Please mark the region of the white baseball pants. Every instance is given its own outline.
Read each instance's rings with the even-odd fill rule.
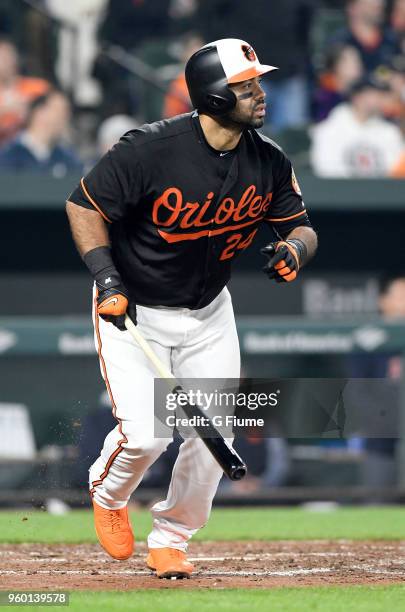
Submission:
[[[125,507],[132,493],[140,483],[145,472],[164,451],[172,439],[154,438],[153,427],[154,404],[153,399],[155,370],[128,331],[122,331],[95,315],[95,338],[100,360],[101,371],[107,387],[118,424],[106,437],[100,456],[90,468],[90,490],[96,502],[104,508],[117,509]],[[228,289],[224,288],[217,298],[206,307],[196,310],[184,308],[137,307],[138,328],[162,362],[178,378],[240,378],[240,354],[231,298]],[[150,548],[169,547],[185,550],[190,537],[207,522],[215,493],[223,472],[199,437],[186,439],[182,444],[174,467],[167,498],[152,507],[153,529],[147,540]]]

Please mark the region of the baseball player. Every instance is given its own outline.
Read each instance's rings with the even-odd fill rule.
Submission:
[[[133,552],[134,538],[127,511],[127,503],[146,471],[166,448],[170,440],[153,437],[153,367],[124,326],[124,317],[127,312],[162,362],[179,378],[240,378],[239,346],[230,294],[226,287],[233,260],[251,244],[261,223],[268,225],[273,241],[262,251],[270,257],[264,270],[271,280],[290,283],[316,250],[316,235],[311,226],[290,161],[275,143],[255,130],[264,124],[266,104],[259,77],[276,68],[260,63],[251,45],[239,39],[223,39],[206,45],[191,56],[186,67],[186,82],[195,111],[143,126],[125,134],[79,183],[69,198],[67,210],[74,241],[95,282],[93,316],[101,370],[118,424],[107,436],[99,457],[90,468],[89,478],[97,535],[102,546],[114,559],[127,559]],[[184,440],[180,448],[166,499],[152,506],[153,528],[149,536],[147,564],[160,577],[189,577],[194,568],[186,557],[187,542],[207,521],[222,471],[199,437]]]

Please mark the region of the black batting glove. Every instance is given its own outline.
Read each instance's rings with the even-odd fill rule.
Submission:
[[[136,305],[130,302],[128,293],[114,264],[109,246],[104,245],[95,248],[87,252],[83,257],[83,259],[96,282],[97,294],[97,314],[105,320],[112,323],[122,331],[126,331],[125,322],[125,316],[127,313],[136,326],[137,322],[136,311]]]
[[[261,253],[269,257],[269,261],[262,269],[270,279],[274,279],[277,283],[286,282],[290,282],[296,279],[298,273],[302,263],[305,259],[307,250],[305,245],[300,239],[290,239],[290,240],[274,242],[261,249]]]
[[[110,271],[106,270],[103,279],[96,281],[97,293],[97,312],[105,321],[113,323],[120,331],[126,331],[125,322],[125,316],[127,313],[136,326],[137,320],[136,305],[130,302],[127,291],[115,270]]]

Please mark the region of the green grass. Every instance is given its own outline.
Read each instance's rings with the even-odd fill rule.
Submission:
[[[405,608],[405,585],[378,586],[320,587],[261,589],[185,589],[182,584],[167,583],[159,589],[107,592],[71,592],[69,610],[76,611],[105,610],[109,612],[131,610],[139,612],[187,612],[192,608],[195,612],[239,610],[251,612],[281,611],[290,612],[402,612]],[[207,526],[194,539],[205,540],[260,539],[264,540],[293,539],[405,539],[405,511],[399,507],[351,508],[347,507],[327,512],[313,512],[299,508],[241,509],[215,509]],[[0,512],[0,543],[32,542],[37,543],[65,543],[96,542],[92,521],[92,512],[88,510],[74,511],[60,517],[37,511]],[[144,540],[151,526],[150,512],[132,512],[132,520],[138,540]],[[60,610],[65,608],[49,606],[47,610]],[[39,608],[23,606],[33,610]]]
[[[120,592],[78,592],[70,594],[70,604],[67,610],[72,611],[105,610],[109,612],[132,610],[139,612],[150,612],[154,610],[161,612],[189,612],[191,607],[194,611],[215,612],[243,610],[250,612],[311,612],[315,611],[330,612],[401,612],[405,609],[405,586],[398,585],[389,587],[367,587],[359,586],[347,587],[293,588],[253,590],[229,589],[211,591],[207,590],[193,591],[174,588],[159,590]],[[63,610],[66,608],[49,606],[47,610]],[[24,606],[24,609],[34,610],[38,608]]]
[[[231,509],[215,509],[207,526],[195,536],[193,540],[272,540],[293,539],[297,540],[314,539],[405,539],[405,510],[399,507],[352,508],[348,507],[326,512],[313,512],[299,508]],[[0,542],[15,543],[75,543],[96,542],[92,519],[92,512],[88,510],[71,511],[63,516],[55,516],[39,511],[26,511],[0,512]],[[152,526],[149,511],[132,512],[131,517],[137,540],[144,540]]]

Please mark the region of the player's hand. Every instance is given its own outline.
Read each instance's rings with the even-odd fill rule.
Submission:
[[[113,323],[116,327],[122,331],[126,331],[125,322],[125,316],[127,313],[136,326],[137,323],[136,312],[136,305],[130,302],[125,287],[120,284],[118,286],[106,288],[101,287],[97,284],[98,291],[97,300],[97,313],[106,321]]]
[[[277,282],[290,282],[296,279],[300,266],[300,254],[298,246],[294,240],[287,240],[272,243],[261,249],[261,253],[269,257],[269,261],[262,269],[270,279],[273,279]]]

